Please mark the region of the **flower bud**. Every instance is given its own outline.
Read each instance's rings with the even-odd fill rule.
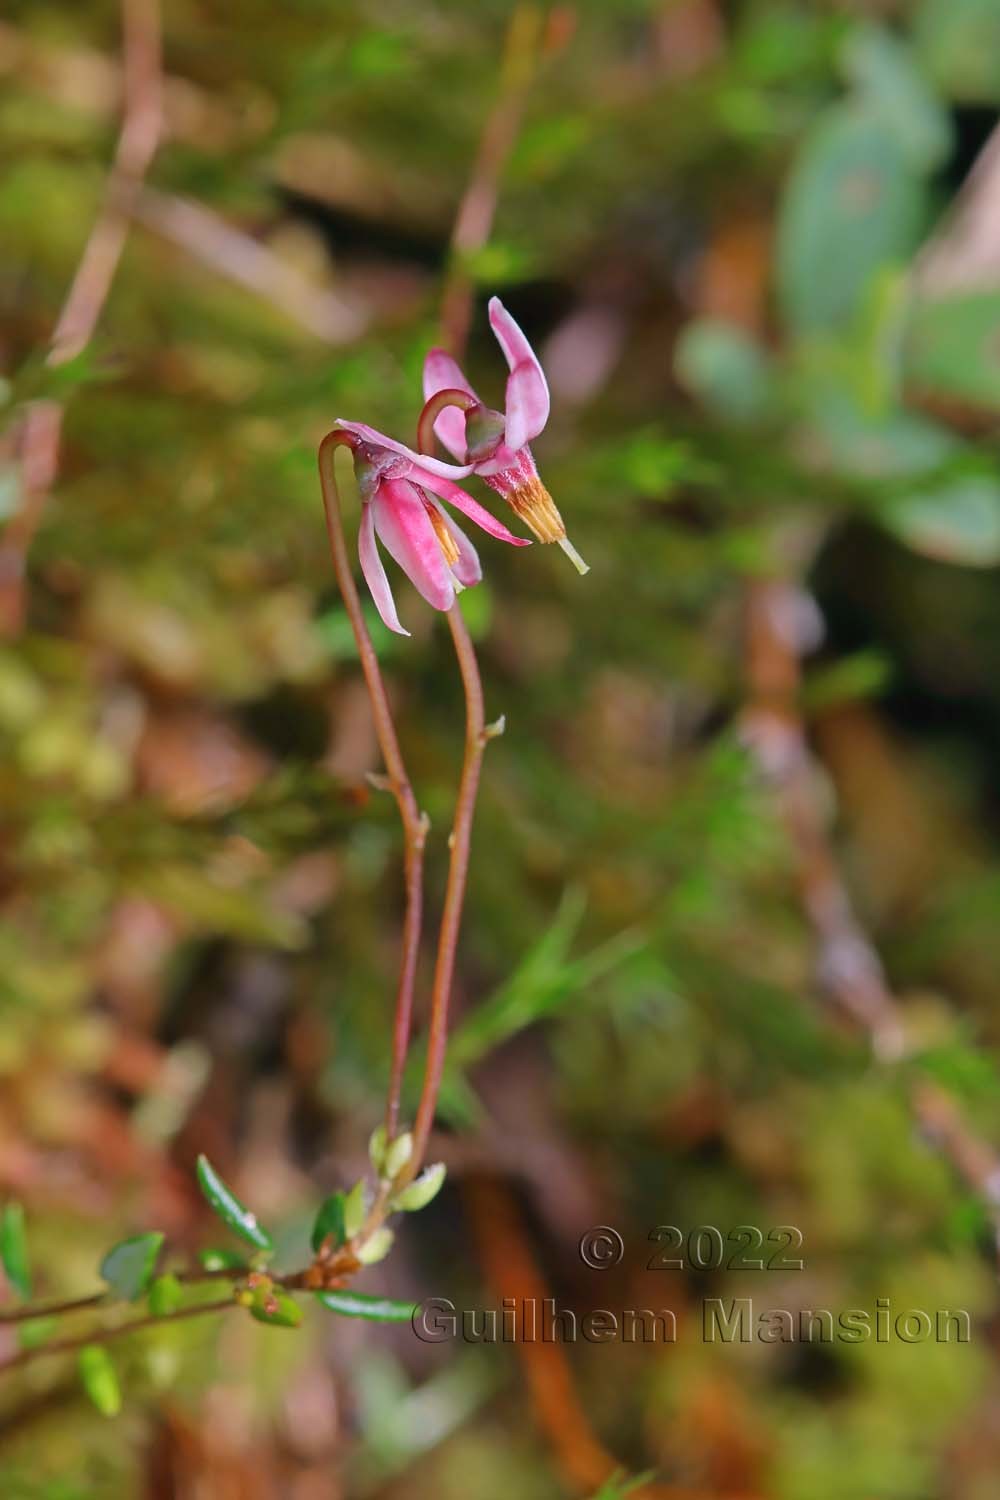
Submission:
[[[384,1125],[379,1125],[372,1133],[369,1140],[368,1152],[372,1167],[382,1177],[387,1143],[386,1131]]]
[[[392,1232],[387,1226],[382,1226],[373,1233],[365,1243],[358,1247],[355,1253],[360,1264],[365,1265],[375,1264],[385,1258],[391,1248],[394,1237]]]
[[[395,1196],[392,1207],[404,1211],[416,1211],[423,1208],[433,1200],[441,1189],[446,1175],[445,1163],[439,1162],[426,1167],[416,1178]]]
[[[353,1238],[359,1231],[363,1224],[368,1205],[368,1196],[364,1179],[358,1181],[346,1196],[343,1205],[343,1217],[344,1231],[347,1239]]]

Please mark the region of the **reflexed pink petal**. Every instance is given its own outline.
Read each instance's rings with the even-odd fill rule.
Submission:
[[[444,389],[461,389],[478,400],[479,399],[457,362],[444,349],[433,348],[426,354],[423,372],[423,389],[425,401],[438,391]]]
[[[421,496],[409,481],[396,479],[384,482],[371,504],[377,536],[428,603],[438,610],[447,610],[454,601],[454,586],[452,577]]]
[[[524,334],[496,296],[489,303],[490,322],[511,372],[506,387],[506,443],[513,450],[519,449],[539,434],[544,427],[549,415],[550,401],[548,386],[541,366]]]
[[[359,531],[359,555],[362,572],[382,620],[391,631],[407,636],[411,633],[404,629],[399,621],[387,576],[379,554],[376,542],[373,509],[371,504],[364,504]]]
[[[420,455],[411,449],[365,424],[338,419],[333,426],[353,434],[375,447],[379,447],[407,458],[433,473],[454,479],[465,477],[472,472],[472,465],[455,465]]]
[[[442,518],[459,551],[459,557],[451,566],[452,572],[464,586],[470,587],[481,581],[482,571],[478,555],[474,546],[460,529],[452,520],[438,500],[429,495],[428,500]]]
[[[478,400],[474,391],[455,360],[442,349],[430,349],[425,359],[423,374],[423,390],[425,402],[439,391],[447,389],[461,389]],[[464,413],[454,407],[448,407],[435,420],[434,429],[439,439],[461,464],[465,462],[467,454]]]
[[[449,480],[416,469],[411,477],[414,481],[452,505],[492,536],[516,546],[531,545],[529,540],[515,536],[487,510],[464,491]]]

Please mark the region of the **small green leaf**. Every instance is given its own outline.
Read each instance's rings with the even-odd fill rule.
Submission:
[[[183,1301],[183,1288],[177,1277],[171,1273],[167,1273],[154,1279],[149,1287],[148,1304],[151,1315],[159,1317],[168,1317],[176,1311]]]
[[[207,1271],[212,1272],[229,1270],[236,1271],[246,1271],[248,1267],[246,1259],[238,1253],[225,1248],[215,1247],[209,1247],[199,1251],[197,1257],[202,1267]]]
[[[329,1310],[340,1315],[382,1322],[410,1322],[416,1310],[416,1304],[345,1290],[326,1290],[315,1293],[318,1301]]]
[[[204,1155],[199,1155],[197,1162],[197,1178],[204,1196],[217,1215],[238,1235],[259,1250],[273,1251],[273,1242],[267,1231],[260,1226],[255,1215],[242,1204],[218,1175]]]
[[[369,1156],[372,1166],[379,1175],[383,1175],[383,1169],[387,1144],[386,1131],[384,1125],[379,1125],[372,1133],[369,1140]]]
[[[258,1321],[269,1325],[294,1328],[301,1324],[303,1315],[301,1307],[293,1298],[283,1291],[276,1289],[262,1290],[254,1294],[254,1300],[250,1308],[251,1315]]]
[[[347,1238],[345,1223],[345,1193],[338,1191],[326,1198],[318,1211],[311,1234],[311,1246],[314,1252],[318,1251],[324,1240],[331,1236],[335,1247],[341,1246]]]
[[[5,1205],[0,1220],[0,1259],[9,1282],[20,1298],[27,1300],[32,1296],[32,1284],[26,1234],[24,1209],[20,1202],[11,1200]]]
[[[429,1204],[438,1193],[445,1180],[446,1170],[444,1162],[437,1162],[424,1169],[417,1178],[399,1192],[393,1200],[393,1207],[403,1211],[417,1211]]]
[[[344,1232],[346,1238],[352,1238],[362,1228],[368,1205],[367,1183],[362,1178],[354,1186],[346,1196],[344,1203]]]
[[[384,1177],[390,1180],[394,1178],[409,1161],[412,1154],[413,1142],[411,1133],[407,1131],[394,1138],[385,1151],[383,1170]]]
[[[357,1249],[357,1259],[364,1265],[374,1264],[381,1260],[388,1254],[394,1239],[393,1233],[387,1226],[381,1226]]]
[[[871,21],[862,21],[849,33],[842,60],[847,75],[868,109],[880,118],[895,135],[911,163],[917,169],[934,170],[948,157],[953,145],[953,132],[944,102],[928,85],[906,43],[887,28]]]
[[[687,324],[679,337],[674,354],[674,366],[680,380],[714,414],[724,420],[739,424],[748,423],[766,416],[773,403],[775,382],[766,351],[740,328],[720,320],[698,319]]]
[[[904,349],[907,380],[916,390],[933,397],[967,403],[992,412],[1000,399],[1000,296],[995,289],[956,292],[917,301],[911,310],[911,322]]]
[[[879,518],[886,527],[894,532],[914,551],[943,562],[974,567],[993,568],[1000,562],[1000,486],[988,475],[969,474],[922,490],[916,489],[884,506]]]
[[[803,138],[782,200],[776,248],[777,293],[788,325],[796,335],[833,334],[858,313],[874,276],[887,264],[908,259],[919,237],[927,204],[927,188],[922,173],[916,171],[896,135],[877,114],[857,102],[839,104],[821,113]]]
[[[103,1416],[114,1417],[121,1409],[122,1401],[120,1385],[115,1368],[106,1349],[98,1344],[90,1344],[81,1349],[78,1358],[78,1369],[83,1387],[94,1406]]]
[[[108,1251],[100,1264],[100,1275],[120,1297],[126,1300],[136,1300],[144,1293],[153,1277],[157,1258],[164,1240],[162,1232],[149,1232],[120,1241]]]

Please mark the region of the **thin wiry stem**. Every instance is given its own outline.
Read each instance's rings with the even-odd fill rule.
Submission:
[[[54,331],[45,364],[55,370],[80,354],[89,344],[111,288],[127,238],[130,217],[159,142],[162,129],[161,28],[158,0],[122,0],[124,113],[122,127],[99,215],[89,236]],[[20,629],[25,609],[25,574],[28,552],[40,524],[58,467],[63,415],[62,403],[50,397],[30,404],[19,433],[21,484],[20,506],[7,524],[0,553],[0,635],[13,635]]]
[[[37,1320],[59,1315],[64,1315],[96,1308],[108,1300],[110,1292],[106,1290],[80,1297],[47,1304],[31,1304],[0,1310],[0,1324],[4,1325]]]
[[[388,775],[389,786],[397,802],[404,832],[404,876],[406,895],[400,971],[393,1028],[392,1055],[385,1116],[386,1135],[391,1140],[398,1126],[400,1094],[412,1023],[413,996],[421,938],[423,895],[423,856],[428,822],[418,807],[404,763],[383,678],[365,621],[346,546],[333,460],[338,446],[350,444],[345,433],[334,431],[325,436],[319,448],[319,468],[333,565],[355,639],[371,705],[377,736]]]
[[[145,1329],[226,1310],[240,1305],[231,1297],[223,1300],[194,1305],[163,1315],[148,1315],[116,1325],[92,1330],[85,1334],[56,1341],[21,1351],[8,1359],[0,1362],[0,1372],[9,1372],[45,1357],[76,1352],[90,1345],[103,1344]]]
[[[106,1289],[80,1297],[50,1303],[30,1304],[9,1308],[0,1309],[0,1325],[13,1324],[94,1309],[111,1301],[113,1297],[112,1289]],[[216,1270],[195,1267],[189,1270],[176,1272],[177,1280],[186,1285],[219,1280],[237,1280],[246,1273],[243,1269],[228,1267]]]
[[[449,868],[440,928],[432,992],[429,1031],[421,1093],[414,1129],[414,1146],[411,1159],[403,1174],[403,1181],[420,1169],[432,1125],[444,1068],[450,1006],[458,937],[462,919],[472,830],[483,755],[491,732],[486,728],[482,686],[475,651],[457,599],[446,614],[458,662],[466,704],[465,750],[451,837]],[[417,451],[428,453],[434,450],[434,423],[440,412],[451,405],[465,412],[479,403],[459,389],[445,389],[430,398],[422,410],[417,429]]]
[[[483,755],[490,735],[485,722],[482,687],[474,648],[457,600],[446,614],[463,683],[466,706],[465,751],[450,842],[450,861],[441,922],[431,1000],[429,1032],[423,1082],[413,1133],[414,1141],[411,1168],[415,1172],[423,1159],[433,1119],[444,1067],[449,1012],[458,937],[461,924],[467,878],[472,829]]]

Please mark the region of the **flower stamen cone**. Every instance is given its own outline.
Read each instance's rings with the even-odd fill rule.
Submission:
[[[552,498],[538,476],[534,475],[518,486],[508,491],[505,497],[516,515],[522,519],[538,540],[544,543],[559,542],[567,536],[565,526]]]
[[[570,559],[582,576],[589,571],[589,566],[580,556],[569,540],[562,517],[549,492],[538,474],[529,450],[523,449],[516,457],[515,462],[505,470],[483,476],[485,483],[502,495],[514,512],[540,542],[547,544],[556,543]]]
[[[507,493],[505,497],[515,513],[542,543],[557,543],[583,576],[589,571],[589,566],[580,556],[568,538],[564,522],[549,492],[536,474],[529,477],[524,483]]]

